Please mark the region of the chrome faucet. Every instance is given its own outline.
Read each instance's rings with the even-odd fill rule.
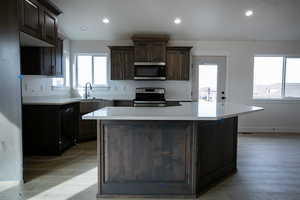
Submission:
[[[89,89],[92,90],[93,88],[91,83],[89,82],[88,81],[85,85],[85,99],[88,99],[90,96],[90,94],[88,90],[88,85],[89,87]]]

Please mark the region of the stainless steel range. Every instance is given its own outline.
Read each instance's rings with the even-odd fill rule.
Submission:
[[[134,106],[137,107],[163,107],[167,105],[165,97],[165,89],[163,88],[152,88],[147,87],[143,88],[136,88],[136,97],[134,100]]]

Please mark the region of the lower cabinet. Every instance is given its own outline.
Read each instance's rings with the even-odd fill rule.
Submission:
[[[134,104],[132,100],[114,100],[114,107],[133,107],[134,105],[132,104]]]
[[[114,101],[106,100],[92,100],[90,101],[86,101],[80,102],[80,116],[79,125],[78,142],[82,142],[91,140],[95,140],[97,137],[97,121],[95,120],[82,120],[82,116],[85,114],[89,113],[107,106],[114,106]]]
[[[79,103],[72,103],[74,104],[60,105],[23,105],[23,151],[25,155],[59,155],[65,150],[76,144],[78,135],[79,113]]]

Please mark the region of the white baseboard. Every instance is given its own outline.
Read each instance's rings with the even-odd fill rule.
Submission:
[[[238,132],[243,133],[243,132],[248,133],[252,132],[255,133],[259,132],[264,133],[268,132],[271,133],[300,133],[300,127],[296,128],[284,127],[240,127],[238,130]]]
[[[23,184],[23,181],[0,181],[0,185],[5,185],[14,186],[18,185]]]

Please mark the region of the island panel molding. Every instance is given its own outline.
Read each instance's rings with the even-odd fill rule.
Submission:
[[[195,198],[211,184],[236,171],[237,117],[233,117],[225,120],[213,121],[136,121],[105,120],[98,122],[98,160],[99,174],[98,197],[174,197]]]

